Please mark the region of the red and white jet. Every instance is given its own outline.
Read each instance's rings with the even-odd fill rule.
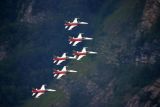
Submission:
[[[67,29],[70,30],[71,30],[75,27],[82,24],[89,24],[86,22],[79,22],[78,19],[80,18],[75,18],[73,22],[68,22],[63,25],[65,25],[65,29],[69,28]]]
[[[37,89],[37,88],[36,89],[32,89],[32,96],[34,96],[35,95],[35,98],[39,98],[39,96],[40,96],[46,92],[53,92],[57,90],[53,90],[53,89],[45,89],[45,87],[46,85],[42,85],[40,89]],[[36,94],[36,95],[35,94]]]
[[[53,63],[57,63],[56,62],[58,63],[55,65],[60,65],[62,62],[67,60],[68,59],[76,59],[73,57],[66,56],[66,53],[63,53],[63,55],[61,57],[57,56],[52,59],[54,60]]]
[[[78,72],[74,70],[67,70],[65,65],[62,69],[63,70],[54,70],[53,74],[55,78],[57,75],[57,79],[61,79],[61,77],[69,73],[74,72]]]
[[[88,54],[97,54],[97,52],[90,51],[86,51],[86,48],[88,47],[83,47],[82,51],[81,52],[77,51],[74,51],[73,54],[75,58],[76,56],[77,60],[79,60]]]
[[[82,36],[83,33],[79,33],[78,37],[77,38],[73,37],[69,37],[69,44],[73,44],[72,43],[74,44],[71,46],[76,46],[76,45],[84,40],[93,40],[93,38],[85,37]]]

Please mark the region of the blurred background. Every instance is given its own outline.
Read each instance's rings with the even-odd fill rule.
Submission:
[[[3,107],[160,107],[160,31],[160,0],[1,0],[0,3],[0,106]],[[83,46],[88,47],[88,50],[97,51],[98,55],[89,55],[85,57],[80,61],[75,61],[75,60],[63,63],[61,66],[55,66],[52,61],[53,56],[61,56],[65,52],[72,56],[72,50],[81,50]],[[60,69],[65,65],[67,65],[69,69],[73,69],[79,72],[65,76],[60,80],[56,80],[53,76],[52,72],[53,68]],[[95,40],[81,43],[76,47],[72,47],[68,42],[68,36],[72,36],[77,37],[78,33],[84,33],[84,36],[95,38],[93,39]],[[47,84],[47,88],[52,88],[58,90],[53,93],[47,93],[43,95],[38,99],[33,99],[31,91],[32,88],[39,88],[43,84]],[[75,27],[71,32],[64,29],[64,23],[67,21],[71,21],[76,17],[78,17],[80,21],[84,21],[90,23],[87,25],[83,25],[79,27]]]

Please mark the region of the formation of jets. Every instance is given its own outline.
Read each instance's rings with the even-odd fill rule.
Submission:
[[[53,63],[57,65],[59,65],[63,62],[69,59],[76,60],[80,60],[85,56],[89,55],[90,54],[97,54],[97,52],[89,51],[88,52],[87,47],[83,47],[81,51],[73,51],[72,55],[74,56],[67,56],[67,53],[63,53],[61,57],[57,56],[56,55],[53,59]],[[79,71],[73,70],[69,70],[68,71],[67,66],[64,66],[61,70],[58,69],[54,69],[53,72],[53,77],[57,79],[61,79],[64,75],[66,75],[70,73],[75,73]],[[85,40],[93,40],[93,38],[83,36],[83,33],[79,33],[78,36],[79,37],[69,37],[68,41],[70,42],[68,43],[75,47],[76,46],[81,42],[83,42]],[[57,90],[51,89],[45,89],[45,85],[42,85],[40,89],[32,89],[32,96],[35,96],[35,98],[40,98],[38,97],[45,93],[48,92],[53,92]],[[89,24],[86,22],[80,22],[78,19],[80,18],[75,18],[71,23],[70,21],[65,23],[64,26],[65,24],[65,29],[71,30],[75,27],[83,24]]]

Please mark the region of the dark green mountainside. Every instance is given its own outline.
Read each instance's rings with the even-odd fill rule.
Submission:
[[[160,39],[159,35],[160,21],[160,0],[86,0],[28,0],[6,1],[2,0],[0,3],[1,8],[0,17],[1,22],[0,29],[0,107],[159,107],[160,105],[160,53]],[[52,57],[55,55],[60,55],[64,52],[71,54],[72,50],[80,50],[83,46],[87,46],[89,50],[97,51],[98,55],[89,55],[85,57],[80,61],[71,61],[63,64],[63,65],[67,64],[67,67],[78,71],[78,73],[70,74],[59,80],[54,79],[52,75],[52,69],[57,68],[62,69],[52,64]],[[69,35],[70,36],[76,35],[81,32],[87,36],[94,37],[93,41],[83,43],[74,48],[69,45],[67,40]],[[31,89],[34,87],[40,87],[42,84],[48,84],[46,87],[56,89],[57,91],[53,93],[47,93],[38,99],[31,98]],[[73,20],[74,17],[78,17],[83,21],[87,21],[90,25],[75,28],[73,31],[66,31],[64,28],[64,24],[66,20]]]

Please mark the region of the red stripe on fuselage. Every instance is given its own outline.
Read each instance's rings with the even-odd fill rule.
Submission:
[[[82,38],[70,38],[69,41],[75,42],[76,41],[82,41]]]
[[[88,54],[85,52],[74,52],[73,54],[77,56],[84,55]]]
[[[46,90],[38,90],[34,89],[33,88],[32,93],[43,93],[48,91]]]
[[[57,72],[53,72],[53,74],[66,74],[66,72],[64,71],[55,71]]]
[[[53,58],[53,60],[66,60],[68,58]]]
[[[65,23],[65,26],[71,26],[76,25],[76,26],[80,24],[78,23]]]

